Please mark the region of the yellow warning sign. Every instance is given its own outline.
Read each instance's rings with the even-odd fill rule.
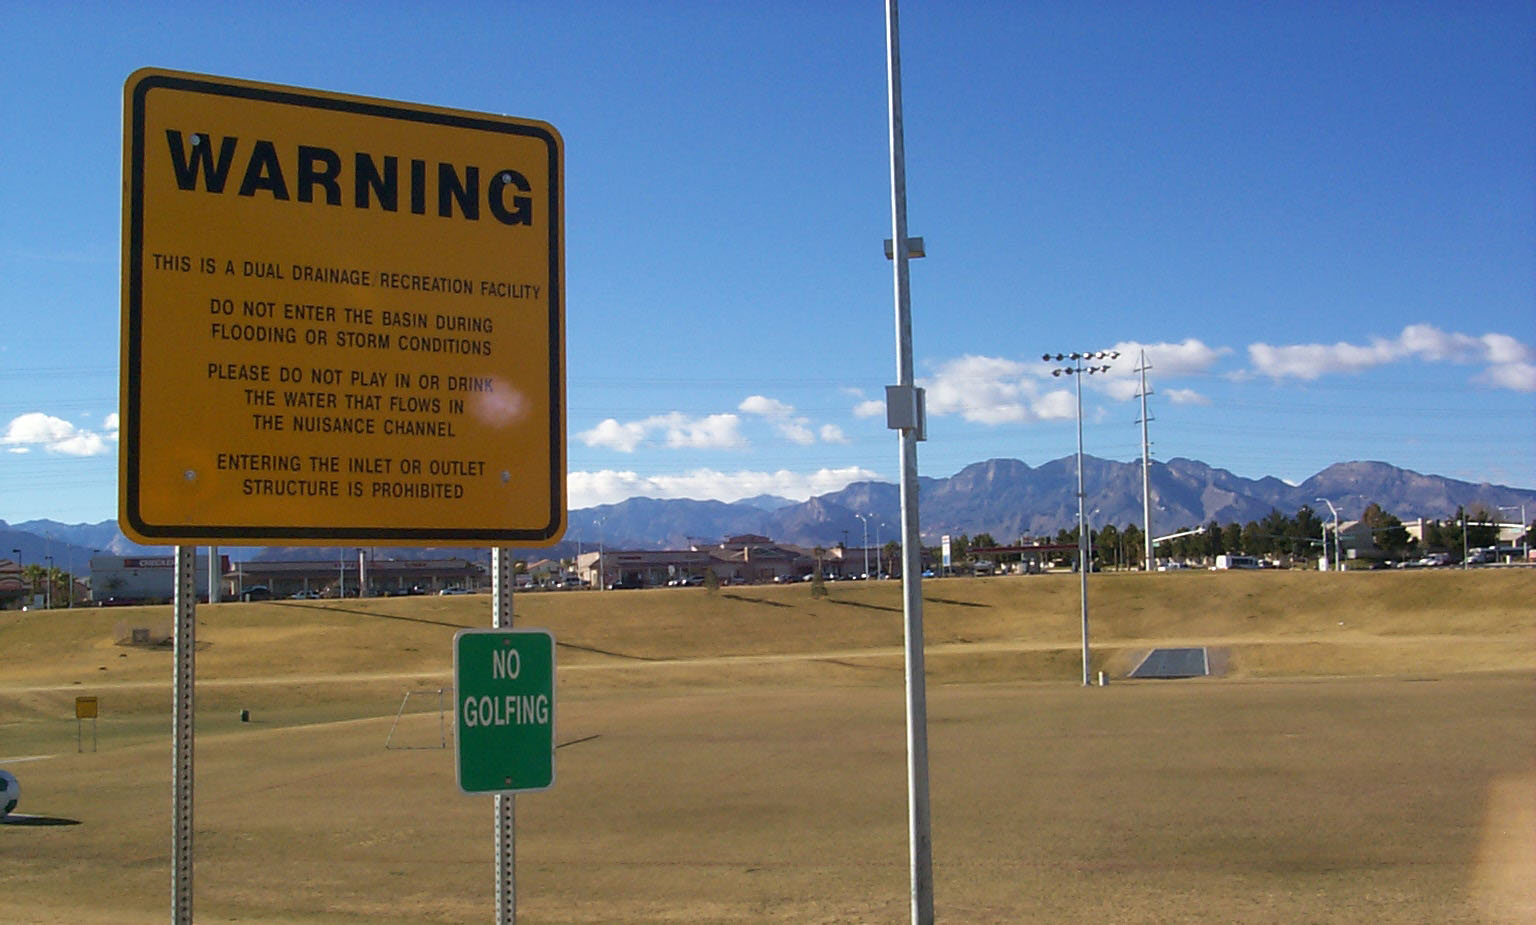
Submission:
[[[563,201],[563,144],[554,128],[539,122],[162,70],[140,70],[125,87],[120,526],[140,543],[249,545],[372,542],[406,545],[544,545],[558,540],[565,523]]]
[[[77,696],[75,703],[75,710],[77,719],[90,718],[96,718],[98,715],[98,699],[94,696]]]

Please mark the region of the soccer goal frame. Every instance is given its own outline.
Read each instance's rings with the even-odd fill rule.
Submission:
[[[386,740],[385,748],[389,750],[417,750],[446,749],[447,741],[447,731],[445,701],[445,694],[451,694],[453,687],[432,689],[406,690]],[[402,716],[404,715],[413,696],[420,697],[436,696],[439,725],[439,743],[435,745],[395,745],[393,740]]]

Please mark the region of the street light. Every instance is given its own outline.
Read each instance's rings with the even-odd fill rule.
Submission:
[[[869,562],[868,551],[869,553],[868,536],[868,518],[870,515],[856,513],[855,516],[859,518],[863,523],[863,539],[864,579],[869,580],[869,571],[868,566]]]
[[[884,521],[876,520],[876,541],[875,545],[877,560],[877,564],[876,575],[877,579],[883,579],[884,575],[883,547],[881,546],[880,535],[880,531]]]
[[[45,576],[45,608],[51,610],[52,608],[53,575],[54,565],[53,567],[54,558],[50,555],[45,557],[48,566]]]
[[[1090,657],[1088,616],[1087,575],[1091,550],[1089,543],[1084,504],[1082,401],[1081,383],[1083,376],[1108,372],[1109,364],[1083,367],[1083,361],[1118,359],[1118,351],[1098,351],[1094,352],[1075,352],[1068,354],[1043,355],[1042,360],[1048,363],[1070,360],[1073,365],[1052,369],[1053,378],[1063,375],[1076,377],[1077,436],[1078,559],[1080,578],[1082,653],[1082,683],[1086,686],[1090,684]]]
[[[598,590],[603,591],[607,589],[606,584],[606,576],[604,552],[605,548],[604,542],[605,536],[604,531],[606,516],[601,518],[597,518],[595,522],[599,529],[600,536],[598,566]]]
[[[1314,500],[1327,504],[1332,514],[1334,522],[1334,570],[1342,571],[1342,553],[1340,545],[1339,526],[1339,520],[1337,511],[1330,500],[1323,498],[1318,498]],[[1324,542],[1324,555],[1327,556],[1327,538],[1325,531]]]

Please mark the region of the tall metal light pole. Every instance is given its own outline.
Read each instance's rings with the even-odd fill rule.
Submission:
[[[926,435],[923,391],[915,386],[909,279],[909,257],[921,252],[921,240],[908,238],[907,222],[898,7],[897,0],[886,0],[886,20],[892,232],[889,252],[892,258],[898,383],[886,389],[887,427],[899,431],[900,485],[903,560],[903,595],[909,804],[910,906],[913,925],[933,925],[934,911],[926,704],[925,660],[922,623],[917,444]]]
[[[53,588],[54,578],[53,573],[54,569],[53,560],[53,556],[49,555],[44,557],[49,565],[45,574],[45,608],[51,610],[53,606]]]
[[[1332,502],[1325,498],[1314,499],[1326,504],[1331,511],[1334,523],[1334,545],[1333,570],[1343,571],[1342,554],[1340,542],[1338,513]],[[1324,554],[1327,555],[1326,534],[1324,540]]]
[[[856,513],[855,516],[859,518],[863,523],[863,551],[864,567],[863,572],[865,580],[869,580],[869,568],[868,519],[869,515]]]
[[[1071,366],[1052,369],[1052,376],[1068,375],[1075,378],[1077,406],[1077,480],[1078,530],[1082,647],[1082,683],[1086,686],[1091,685],[1087,577],[1090,566],[1091,549],[1086,520],[1083,466],[1082,392],[1081,383],[1084,376],[1109,371],[1109,365],[1083,367],[1083,360],[1118,359],[1119,353],[1114,351],[1076,352],[1068,354],[1047,354],[1042,357],[1044,362],[1072,360]]]

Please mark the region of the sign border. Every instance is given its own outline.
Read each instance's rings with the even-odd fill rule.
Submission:
[[[336,542],[411,541],[415,544],[499,545],[509,543],[552,545],[564,534],[566,515],[565,413],[564,401],[563,144],[554,127],[530,120],[502,121],[485,114],[147,67],[131,74],[127,80],[128,110],[125,114],[124,219],[123,325],[121,362],[123,439],[120,444],[120,521],[142,538],[172,544],[271,545],[275,542],[320,545]],[[143,299],[145,127],[148,94],[155,89],[167,89],[504,134],[528,136],[546,143],[550,181],[545,213],[549,215],[549,365],[550,411],[549,434],[550,508],[547,523],[533,528],[359,527],[240,526],[148,523],[141,514],[139,445]]]
[[[545,628],[523,627],[494,627],[490,628],[464,628],[454,634],[453,653],[455,769],[455,784],[464,795],[505,794],[536,792],[552,789],[556,780],[558,771],[554,753],[558,747],[557,724],[558,720],[557,675],[557,644],[552,632]],[[550,746],[551,754],[549,783],[540,787],[502,789],[468,790],[462,784],[462,738],[458,732],[460,705],[459,697],[460,689],[460,641],[463,636],[485,634],[512,635],[543,635],[549,639],[550,651]]]

